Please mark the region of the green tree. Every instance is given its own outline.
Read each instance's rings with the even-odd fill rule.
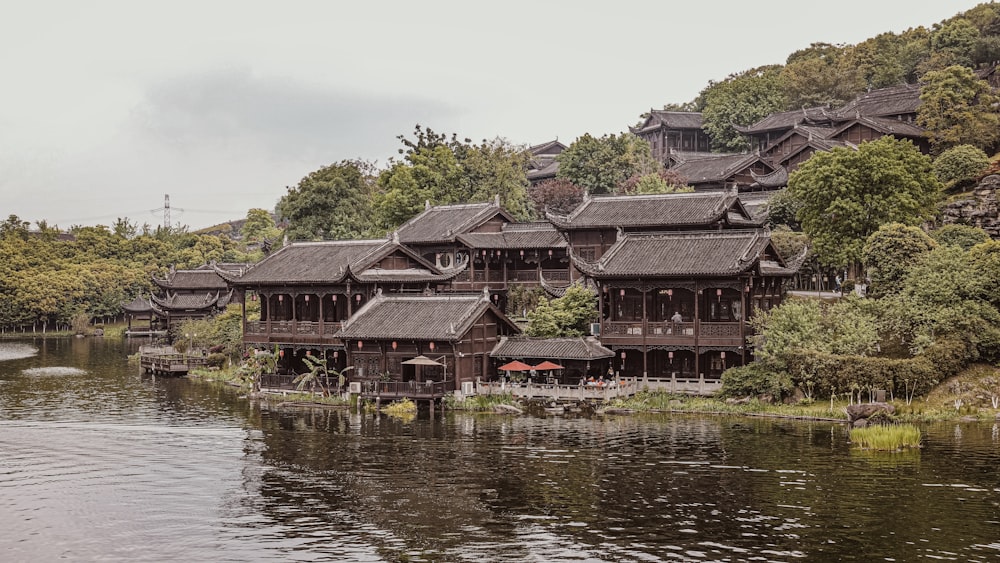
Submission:
[[[258,243],[262,242],[266,239],[271,240],[279,236],[281,231],[277,227],[271,213],[264,209],[257,208],[253,208],[248,210],[245,221],[240,231],[241,237],[247,242]]]
[[[966,344],[966,360],[996,359],[1000,350],[1000,314],[992,300],[996,300],[995,279],[991,276],[989,268],[983,268],[983,261],[988,261],[990,252],[977,253],[963,251],[959,246],[941,245],[918,258],[908,272],[902,290],[881,300],[883,330],[905,344],[913,354],[919,353],[941,339],[958,339]]]
[[[734,126],[748,126],[771,114],[785,109],[786,103],[781,82],[781,66],[775,65],[757,68],[731,75],[721,82],[710,82],[700,95],[704,98],[703,127],[711,138],[713,149],[717,151],[738,151],[750,149],[749,141],[736,130]]]
[[[882,226],[867,239],[863,248],[863,261],[871,281],[867,294],[872,297],[882,297],[900,291],[909,266],[913,264],[915,259],[937,246],[934,240],[918,227],[905,225],[900,223],[889,223]]]
[[[279,218],[288,222],[286,233],[291,240],[335,240],[361,238],[371,233],[371,201],[374,182],[374,166],[367,162],[356,160],[345,160],[317,170],[302,179],[296,187],[287,189],[287,193],[279,201],[276,208]]]
[[[973,186],[980,175],[986,171],[990,164],[990,159],[983,150],[971,145],[964,144],[947,149],[934,159],[933,170],[935,175],[947,190],[954,189],[961,190]]]
[[[813,43],[809,48],[797,51],[788,57],[786,64],[780,71],[780,81],[789,110],[823,105],[838,106],[847,102],[864,89],[865,83],[856,66],[852,65],[845,55],[847,49],[842,45],[833,45],[826,43]]]
[[[932,173],[930,158],[922,154],[912,143],[887,136],[875,141],[864,143],[856,150],[840,147],[828,152],[816,153],[791,175],[788,186],[789,194],[803,204],[796,216],[811,239],[820,262],[829,266],[856,265],[862,260],[864,243],[881,225],[892,222],[913,225],[931,217],[941,196],[941,186]]]
[[[499,138],[474,145],[468,138],[461,142],[454,133],[450,139],[443,135],[417,125],[412,140],[402,135],[398,137],[405,147],[400,149],[404,160],[394,162],[379,175],[377,184],[379,189],[375,204],[376,215],[382,227],[392,229],[421,212],[427,202],[436,205],[483,202],[499,197],[501,205],[516,218],[527,219],[531,216],[526,171],[529,156],[526,149]]]
[[[611,134],[596,138],[587,133],[577,139],[564,151],[555,158],[560,163],[556,178],[566,180],[583,188],[590,194],[618,193],[621,184],[633,176],[658,172],[663,166],[653,158],[648,142],[630,133],[618,135]]]
[[[926,57],[929,50],[929,31],[920,26],[898,35],[890,32],[880,34],[845,50],[844,64],[857,70],[857,76],[867,89],[878,89],[915,81],[917,76],[916,66]]]
[[[923,126],[935,152],[940,153],[949,148],[965,144],[986,150],[994,146],[1000,138],[1000,98],[993,94],[988,83],[978,78],[971,69],[961,66],[951,66],[942,70],[929,72],[922,77],[924,82],[920,97],[922,103],[917,111],[917,123]]]
[[[988,233],[980,228],[967,225],[950,224],[934,230],[930,232],[931,238],[940,245],[949,245],[956,246],[965,250],[970,250],[975,246],[991,241],[990,237]]]
[[[578,284],[574,284],[568,288],[563,296],[546,303],[541,303],[527,315],[529,323],[526,332],[529,336],[540,337],[575,337],[589,334],[589,324],[597,317],[596,296],[592,291]]]
[[[659,170],[661,171],[640,175],[635,175],[621,184],[619,191],[624,194],[634,195],[693,192],[693,188],[687,185],[687,179],[673,170]]]

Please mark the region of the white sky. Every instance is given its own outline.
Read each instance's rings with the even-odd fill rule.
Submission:
[[[536,144],[557,138],[567,144],[586,132],[597,136],[624,131],[648,108],[692,100],[707,82],[750,67],[784,62],[788,54],[813,42],[856,43],[880,33],[933,24],[979,4],[974,0],[843,0],[821,3],[798,0],[608,1],[297,1],[0,0],[0,221],[12,213],[29,222],[45,219],[58,226],[111,224],[118,216],[153,225],[162,223],[163,194],[170,194],[173,221],[196,229],[245,216],[249,207],[269,208],[307,173],[342,159],[361,158],[384,164],[401,146],[395,136],[411,133],[416,123],[477,141],[500,136],[516,143]]]

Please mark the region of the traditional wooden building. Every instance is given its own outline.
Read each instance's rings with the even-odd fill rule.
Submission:
[[[140,295],[131,301],[121,303],[122,307],[127,324],[126,336],[150,336],[159,331],[159,320],[153,312],[151,300]]]
[[[912,123],[916,121],[917,110],[921,104],[920,95],[921,88],[919,84],[903,84],[895,86],[873,90],[861,94],[843,106],[832,112],[831,116],[835,122],[841,122],[861,117],[877,117]]]
[[[747,127],[734,127],[738,132],[747,137],[753,150],[764,151],[783,138],[791,131],[798,128],[809,130],[830,128],[833,118],[829,106],[818,106],[796,110],[773,113]]]
[[[630,132],[643,139],[649,143],[653,157],[660,161],[664,162],[671,151],[695,152],[708,152],[710,148],[710,138],[703,128],[702,123],[702,114],[698,112],[668,111],[651,109],[641,123],[635,127],[630,127]]]
[[[533,186],[546,180],[554,179],[557,176],[559,165],[556,157],[564,151],[568,147],[557,140],[533,146],[528,149],[530,156],[526,173],[527,178]]]
[[[489,355],[502,337],[517,334],[520,330],[491,302],[488,292],[473,294],[402,295],[379,294],[357,311],[346,321],[337,336],[344,342],[348,355],[348,363],[354,367],[349,380],[368,382],[375,381],[417,383],[428,381],[445,382],[447,391],[461,390],[463,382],[473,383],[477,378],[490,379],[497,374]],[[411,362],[421,356],[439,365],[425,361]]]
[[[598,259],[621,238],[621,234],[668,230],[696,230],[758,227],[763,225],[762,219],[754,217],[744,208],[736,191],[725,191],[626,196],[587,197],[574,211],[567,215],[548,213],[546,218],[566,237],[574,255],[585,261]]]
[[[581,337],[543,338],[521,336],[501,337],[489,355],[500,365],[516,359],[534,367],[548,360],[564,367],[554,372],[552,377],[557,384],[577,384],[581,378],[600,377],[606,374],[614,355],[613,351],[603,346],[595,336]]]
[[[617,352],[616,369],[628,377],[657,378],[718,378],[724,369],[747,363],[746,339],[749,333],[747,319],[755,309],[767,310],[781,302],[785,282],[793,273],[774,248],[765,229],[746,230],[646,233],[626,233],[597,261],[574,256],[575,267],[600,286],[600,337],[602,344]]]
[[[329,367],[344,367],[346,358],[341,352],[345,348],[339,334],[342,324],[379,293],[431,293],[441,290],[464,268],[465,263],[448,268],[438,268],[395,240],[380,239],[292,243],[283,247],[240,275],[226,275],[229,284],[261,302],[260,320],[248,320],[244,309],[244,342],[252,347],[265,348],[278,347],[282,354],[282,365],[292,370],[301,368],[302,356],[308,352],[333,353]]]
[[[833,142],[857,146],[864,142],[876,140],[886,136],[891,136],[897,139],[911,141],[922,153],[929,154],[930,150],[930,143],[925,133],[925,129],[914,122],[880,117],[860,116],[840,122],[828,135],[828,139]]]
[[[469,267],[455,278],[452,289],[481,291],[488,288],[494,292],[495,303],[505,310],[501,302],[503,294],[513,286],[537,287],[547,282],[563,286],[569,283],[571,266],[567,250],[568,245],[564,237],[549,222],[531,222],[527,223],[504,223],[499,232],[471,232],[458,235],[456,239],[465,249],[458,251],[461,255],[470,257]]]
[[[232,290],[220,273],[237,274],[246,266],[242,264],[225,264],[221,265],[208,265],[195,269],[176,270],[172,266],[165,278],[153,276],[152,280],[160,291],[151,295],[150,301],[152,313],[159,318],[164,328],[168,331],[182,321],[193,319],[203,319],[222,311],[231,302],[240,297],[238,293]]]
[[[468,259],[468,255],[463,253],[466,249],[458,240],[459,235],[473,233],[500,233],[504,224],[514,222],[514,218],[501,208],[498,197],[491,202],[485,203],[432,206],[427,202],[425,210],[402,225],[396,231],[396,236],[400,243],[412,249],[430,263],[442,268],[450,268],[457,263]]]
[[[719,190],[729,187],[735,187],[741,190],[749,189],[756,181],[756,176],[763,176],[774,172],[777,167],[757,153],[738,154],[716,153],[693,153],[671,152],[667,160],[668,166],[674,171],[687,179],[687,183],[697,191]]]

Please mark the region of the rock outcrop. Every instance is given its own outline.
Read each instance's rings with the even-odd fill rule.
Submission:
[[[971,197],[950,203],[942,209],[942,219],[945,224],[963,224],[983,228],[994,240],[1000,240],[1000,203],[998,203],[998,194],[1000,194],[1000,175],[995,174],[983,178],[974,190]]]

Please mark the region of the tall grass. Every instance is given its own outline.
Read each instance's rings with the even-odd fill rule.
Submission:
[[[883,451],[894,451],[909,447],[919,447],[921,438],[921,431],[916,426],[909,424],[900,424],[896,425],[879,425],[850,429],[850,441],[860,448]]]
[[[460,400],[456,399],[454,395],[450,395],[445,398],[445,405],[448,410],[458,410],[478,412],[492,412],[496,406],[500,405],[517,406],[517,402],[510,393],[494,395],[476,395]]]

